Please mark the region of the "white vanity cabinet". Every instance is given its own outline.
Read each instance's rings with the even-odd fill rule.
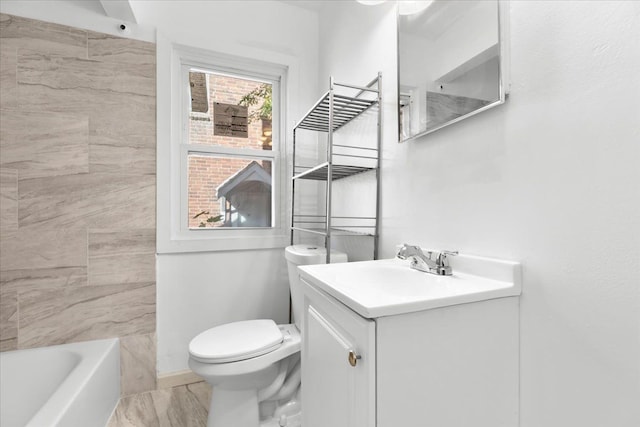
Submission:
[[[303,341],[302,358],[302,375],[310,386],[302,388],[304,402],[313,402],[303,408],[303,427],[345,426],[354,427],[367,427],[375,425],[375,322],[361,317],[336,301],[326,297],[318,290],[305,284],[303,335],[309,338]]]
[[[500,291],[493,297],[489,293],[476,290],[475,294],[482,294],[479,300],[461,298],[456,288],[461,278],[445,279],[429,278],[423,273],[415,272],[418,280],[426,280],[455,293],[455,297],[426,305],[424,309],[400,307],[393,300],[400,294],[400,299],[418,297],[414,288],[413,295],[401,295],[412,289],[397,285],[397,293],[381,288],[375,289],[374,282],[385,276],[381,271],[368,277],[366,273],[349,276],[349,270],[369,263],[380,263],[385,261],[345,264],[336,270],[328,265],[300,268],[304,299],[302,362],[302,401],[303,427],[517,427],[519,399],[519,296]],[[370,285],[378,298],[389,301],[386,309],[375,308],[367,297],[357,295],[365,285]],[[349,278],[357,281],[348,285]]]

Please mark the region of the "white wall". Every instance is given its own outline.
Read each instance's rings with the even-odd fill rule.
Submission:
[[[315,12],[275,1],[244,2],[226,1],[131,1],[138,23],[129,25],[131,32],[124,36],[159,42],[158,63],[166,57],[167,45],[175,43],[238,56],[289,65],[286,144],[290,148],[293,121],[305,113],[317,96],[318,19]],[[157,314],[158,370],[160,375],[188,369],[188,342],[198,333],[208,328],[230,321],[259,318],[271,318],[280,323],[288,321],[289,305],[287,272],[282,249],[206,253],[160,254],[157,258]],[[118,35],[117,27],[120,21],[106,17],[97,1],[58,0],[54,1],[22,1],[2,1],[2,12]],[[168,97],[160,83],[158,94],[158,115],[166,114]],[[167,174],[158,174],[158,189],[169,189]],[[166,128],[158,127],[159,142],[166,135]],[[158,80],[167,77],[164,69],[159,69]]]
[[[317,73],[317,17],[314,12],[272,0],[249,1],[131,0],[133,10],[140,25],[155,27],[162,39],[170,42],[226,54],[272,62],[287,61],[293,69],[290,79],[288,114],[289,125],[307,110],[309,103],[315,101]]]
[[[387,151],[388,142],[397,140],[397,65],[394,53],[397,47],[395,10],[392,3],[372,7],[368,7],[355,2],[334,2],[320,10],[320,46],[319,89],[327,91],[330,75],[338,82],[357,85],[365,85],[377,76],[378,71],[382,73],[383,106],[383,138],[384,144],[383,151]],[[333,215],[345,215],[368,216],[372,214],[372,200],[367,200],[366,194],[375,195],[375,183],[373,174],[367,173],[334,183],[333,204]],[[374,111],[370,110],[348,126],[335,133],[334,138],[337,143],[361,146],[375,147],[376,130],[375,125],[376,116]],[[365,237],[335,237],[332,246],[336,249],[347,252],[351,261],[371,259],[373,240]],[[386,179],[383,171],[382,180]],[[344,157],[337,160],[344,161]]]
[[[317,47],[318,41],[317,16],[311,11],[273,1],[247,2],[221,1],[210,2],[196,1],[132,1],[132,7],[139,23],[157,28],[158,52],[158,116],[158,164],[160,168],[173,166],[167,157],[170,129],[166,127],[170,121],[170,76],[167,72],[167,53],[172,43],[176,44],[284,65],[288,66],[287,109],[287,128],[283,132],[286,138],[286,147],[290,147],[293,122],[315,99],[317,72]],[[188,369],[188,343],[195,335],[209,328],[232,321],[260,318],[271,318],[280,323],[288,322],[289,306],[287,271],[282,248],[249,251],[158,254],[157,262],[158,336],[158,369],[160,376]],[[171,187],[170,175],[166,171],[158,170],[158,187],[165,190]],[[160,210],[158,227],[168,227],[167,212]],[[158,208],[168,210],[164,193],[159,192]]]
[[[389,5],[366,8],[350,1],[334,4],[339,13],[321,12],[320,65],[316,59],[317,24],[311,12],[256,1],[258,15],[270,17],[263,23],[253,14],[251,19],[270,31],[253,31],[246,24],[245,7],[222,2],[181,2],[177,8],[169,2],[136,2],[141,26],[158,24],[167,38],[250,54],[271,51],[300,58],[300,74],[309,77],[298,81],[299,103],[292,106],[291,118],[299,117],[317,97],[317,75],[323,90],[329,74],[342,81],[366,82],[380,69],[385,79],[385,116],[383,165],[381,253],[391,258],[395,243],[408,242],[521,261],[525,267],[521,314],[521,426],[526,427],[567,427],[636,426],[640,421],[640,292],[640,167],[639,96],[640,2],[527,2],[511,3],[511,96],[505,105],[413,142],[398,145],[395,109],[395,15]],[[281,320],[285,310],[286,272],[278,250],[230,253],[161,255],[158,260],[159,370],[163,373],[186,368],[186,344],[195,331],[231,320],[263,316]],[[60,23],[74,26],[45,5],[26,10],[3,1],[1,11],[44,20],[49,12]],[[75,20],[96,13],[75,8]],[[184,22],[198,10],[196,22]],[[113,21],[89,29],[100,31]]]
[[[283,249],[229,252],[158,255],[157,270],[157,292],[158,368],[160,375],[188,369],[188,344],[193,337],[208,328],[233,321],[262,318],[272,318],[278,323],[287,323],[289,312],[289,290]]]
[[[134,23],[127,22],[127,31],[123,34],[118,27],[123,21],[106,16],[105,12],[98,0],[1,0],[0,5],[0,12],[73,27],[150,42],[155,42],[155,28]]]
[[[521,426],[526,427],[630,427],[640,424],[640,268],[640,64],[640,2],[548,2],[511,2],[511,95],[505,105],[412,142],[397,144],[394,112],[386,114],[383,163],[381,255],[393,257],[394,245],[405,241],[469,253],[522,261],[525,272],[521,305]],[[395,64],[395,33],[386,5],[368,8],[343,2],[334,13],[321,15],[320,78],[331,73],[344,80],[361,81],[379,69],[392,77]],[[386,87],[387,102],[394,101],[395,87]]]

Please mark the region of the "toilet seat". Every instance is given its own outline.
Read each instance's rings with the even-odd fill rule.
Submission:
[[[200,359],[191,354],[189,358],[189,366],[191,370],[197,373],[222,376],[238,375],[242,375],[257,371],[286,358],[291,355],[300,351],[301,345],[301,339],[300,334],[295,325],[291,324],[278,325],[284,337],[284,341],[274,350],[259,356],[234,362],[224,363],[210,363],[205,359]]]
[[[235,322],[222,325],[206,330],[195,337],[189,344],[189,351],[192,357],[203,363],[217,364],[235,362],[253,358],[272,352],[281,346],[284,339],[283,333],[272,319],[261,319]]]

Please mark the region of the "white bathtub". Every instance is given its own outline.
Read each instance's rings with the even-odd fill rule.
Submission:
[[[119,339],[107,339],[0,353],[0,427],[40,427],[57,426],[62,427],[105,426],[118,402],[120,391]]]

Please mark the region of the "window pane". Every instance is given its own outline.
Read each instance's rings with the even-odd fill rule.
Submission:
[[[189,83],[191,98],[189,121],[189,143],[269,150],[272,150],[272,84],[192,69],[189,74]]]
[[[190,154],[188,158],[188,198],[189,228],[220,227],[272,227],[272,162],[268,160],[257,160],[242,158],[218,157]]]

